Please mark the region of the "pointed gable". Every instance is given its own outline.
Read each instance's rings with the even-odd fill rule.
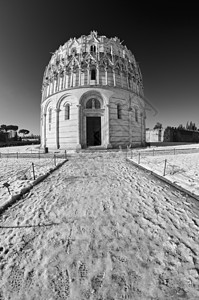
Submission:
[[[90,35],[88,36],[87,41],[88,44],[92,44],[92,43],[96,44],[100,43],[100,41],[97,36],[97,32],[95,31],[91,31]]]

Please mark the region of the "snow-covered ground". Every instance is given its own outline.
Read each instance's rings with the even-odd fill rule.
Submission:
[[[44,158],[46,157],[37,158],[33,157],[25,158],[20,158],[19,154],[19,158],[15,157],[11,157],[5,158],[0,157],[0,206],[4,204],[13,196],[20,193],[21,190],[34,182],[34,180],[43,175],[47,173],[52,169],[58,164],[63,161],[63,158],[56,158],[52,157]],[[36,146],[28,146],[12,147],[0,148],[0,153],[29,153],[31,157],[31,153],[36,153],[38,150],[38,145]]]
[[[195,194],[199,197],[199,151],[196,153],[189,153],[189,148],[191,152],[194,148],[198,149],[198,143],[193,145],[186,145],[178,146],[177,151],[174,151],[175,147],[160,147],[164,150],[168,149],[173,154],[157,155],[150,155],[150,156],[142,154],[142,151],[136,151],[131,157],[130,151],[128,155],[128,159],[132,157],[132,160],[149,170],[150,170],[162,176]],[[187,149],[186,154],[177,154],[181,149]],[[139,156],[139,152],[140,152],[140,158]]]
[[[23,146],[16,146],[4,147],[0,147],[0,153],[18,153],[16,152],[21,153],[19,152],[24,153],[30,153],[34,152],[35,153],[41,151],[42,153],[43,149],[40,149],[40,145],[25,145]]]
[[[185,299],[194,300],[199,299],[199,207],[198,202],[134,166],[126,161],[125,152],[109,153],[82,153],[69,158],[68,162],[49,176],[0,216],[0,299],[7,300],[87,300],[117,300],[121,299],[142,300],[176,300]]]
[[[174,182],[193,193],[199,196],[199,153],[188,153],[194,149],[199,150],[199,144],[189,144],[187,145],[171,146],[142,149],[133,149],[133,160],[148,169],[168,179],[172,182]],[[0,153],[19,153],[19,158],[0,158],[0,205],[4,203],[10,196],[19,193],[21,189],[32,183],[34,179],[33,176],[33,168],[34,166],[35,178],[45,174],[58,163],[63,159],[59,159],[55,162],[53,158],[44,158],[40,159],[36,158],[20,158],[20,153],[36,153],[42,150],[39,145],[25,145],[27,146],[7,147],[0,148]],[[171,155],[156,155],[158,150],[166,150],[170,151]],[[152,153],[154,148],[155,156],[146,156],[141,153],[145,152]],[[186,154],[178,154],[181,149],[187,149]],[[10,184],[9,189],[2,184],[6,183]],[[131,154],[129,150],[128,154],[128,158],[131,158]],[[165,158],[166,160],[166,170],[165,167]],[[140,151],[140,159],[138,154]],[[83,153],[80,155],[88,155]]]

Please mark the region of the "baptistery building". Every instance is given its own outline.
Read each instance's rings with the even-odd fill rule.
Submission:
[[[41,146],[51,149],[82,149],[92,147],[112,148],[125,147],[130,145],[135,146],[140,146],[145,144],[145,106],[142,76],[138,65],[133,54],[117,37],[111,38],[104,36],[99,36],[94,30],[88,35],[84,35],[78,38],[72,38],[57,50],[52,56],[45,70],[43,80],[42,91],[41,114]]]

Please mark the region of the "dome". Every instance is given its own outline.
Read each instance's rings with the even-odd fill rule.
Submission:
[[[98,85],[96,86],[115,86],[134,91],[135,93],[143,96],[143,89],[142,76],[138,64],[135,60],[135,58],[131,51],[127,49],[117,37],[112,38],[108,38],[105,36],[99,36],[96,31],[91,31],[90,35],[83,35],[77,39],[75,38],[69,40],[53,54],[47,67],[44,74],[42,90],[43,93],[42,100],[59,91],[80,86]],[[68,82],[64,81],[64,74],[73,75],[68,78]]]

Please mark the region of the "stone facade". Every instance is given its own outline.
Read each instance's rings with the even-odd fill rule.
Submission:
[[[164,132],[164,142],[181,142],[194,143],[198,143],[199,141],[199,133],[198,131],[182,129],[171,127],[167,127]]]
[[[45,71],[43,81],[42,92],[41,115],[41,141],[42,147],[48,147],[52,149],[77,149],[86,148],[90,146],[100,146],[107,148],[131,145],[138,146],[145,144],[145,105],[142,78],[140,70],[131,51],[124,46],[117,37],[108,39],[106,36],[98,36],[97,32],[93,31],[87,36],[71,39],[57,50],[53,55]]]

